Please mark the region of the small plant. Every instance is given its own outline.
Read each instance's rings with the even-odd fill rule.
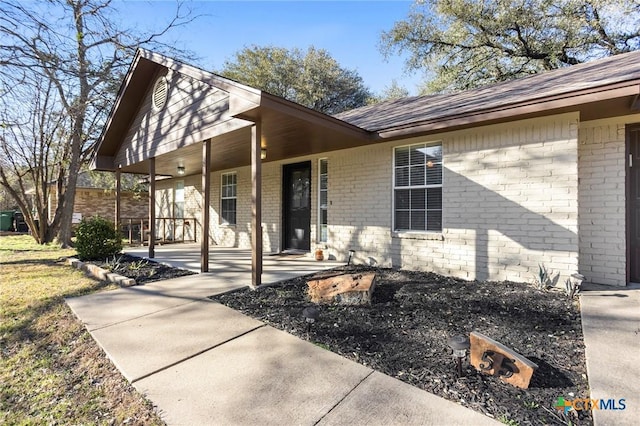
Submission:
[[[539,404],[537,402],[533,401],[525,401],[523,404],[525,408],[529,409],[530,410],[534,410],[538,408],[539,408]]]
[[[540,290],[544,290],[550,286],[549,284],[551,283],[550,274],[546,267],[542,264],[539,264],[539,268],[538,275],[534,277],[534,283],[536,287]]]
[[[502,415],[497,419],[502,423],[511,426],[518,426],[519,424],[518,422],[512,419],[509,419],[506,415]]]
[[[541,290],[545,290],[549,288],[555,287],[558,282],[560,275],[559,273],[553,274],[553,271],[547,269],[543,264],[539,264],[539,268],[538,275],[534,277],[534,284],[537,289]]]
[[[574,298],[580,291],[580,281],[576,280],[575,281],[569,278],[567,278],[564,285],[566,294],[568,299],[570,300]]]
[[[122,258],[122,256],[120,256],[116,257],[115,254],[111,260],[107,258],[103,268],[110,272],[116,272],[122,268],[122,266],[120,262]]]
[[[132,271],[138,271],[145,267],[147,264],[148,266],[148,261],[144,260],[145,259],[141,259],[138,261],[133,261],[133,262],[129,264],[128,269]]]
[[[81,260],[103,260],[116,255],[122,251],[122,240],[113,223],[101,217],[93,217],[88,219],[83,219],[76,230],[76,249],[78,256]]]

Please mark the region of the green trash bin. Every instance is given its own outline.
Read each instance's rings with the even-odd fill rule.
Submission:
[[[14,212],[13,210],[9,211],[0,211],[0,231],[7,231],[12,228],[13,224]]]

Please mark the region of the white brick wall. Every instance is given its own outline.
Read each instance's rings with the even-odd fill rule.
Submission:
[[[580,182],[579,186],[580,202],[579,215],[580,239],[580,272],[591,282],[600,284],[626,286],[626,233],[625,219],[626,215],[625,192],[625,124],[640,122],[640,114],[629,116],[581,123],[579,134],[579,172]]]
[[[263,164],[263,239],[265,253],[281,250],[282,164],[312,161],[312,249],[316,248],[318,158],[328,158],[329,218],[329,240],[326,245],[328,256],[346,261],[349,248],[356,251],[355,262],[432,271],[468,279],[531,281],[540,263],[560,274],[562,279],[579,270],[591,282],[624,286],[626,274],[624,138],[624,123],[640,122],[640,115],[580,123],[577,112],[388,143]],[[392,160],[394,146],[441,140],[443,147],[443,232],[434,234],[392,233]],[[211,238],[215,244],[250,248],[250,167],[236,169],[212,173]],[[236,171],[238,176],[238,213],[236,226],[221,226],[218,215],[221,172]],[[184,179],[189,215],[200,218],[200,176]],[[172,185],[170,180],[157,186]]]
[[[530,281],[540,262],[565,277],[578,270],[577,114],[566,114],[544,119],[535,119],[404,141],[330,153],[329,194],[330,249],[340,259],[344,259],[349,248],[356,250],[356,261],[378,265],[427,270],[469,279],[481,279]],[[443,234],[421,234],[403,233],[392,237],[391,228],[392,206],[392,163],[393,147],[409,143],[440,140],[443,145],[444,180],[443,192]]]

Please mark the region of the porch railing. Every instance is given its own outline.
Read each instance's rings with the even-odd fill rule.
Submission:
[[[196,235],[197,223],[195,218],[160,217],[155,219],[156,230],[155,241],[159,244],[179,242],[196,242]],[[119,224],[119,228],[124,239],[128,240],[129,244],[139,244],[144,245],[149,243],[149,218],[122,218]]]

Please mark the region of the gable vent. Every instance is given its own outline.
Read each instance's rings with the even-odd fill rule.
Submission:
[[[157,79],[153,89],[152,99],[152,103],[155,110],[161,110],[165,105],[167,100],[168,86],[167,79],[163,76]]]

